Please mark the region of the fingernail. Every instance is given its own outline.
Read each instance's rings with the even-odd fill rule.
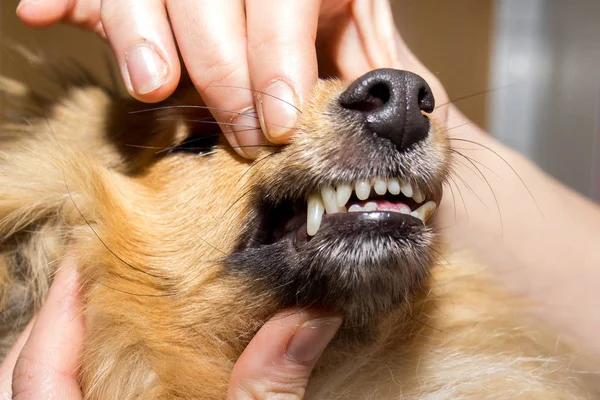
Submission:
[[[266,134],[273,139],[283,135],[291,130],[295,126],[297,118],[297,109],[298,103],[293,89],[288,84],[281,80],[276,80],[269,85],[263,92],[256,95],[257,110],[259,115],[261,125]]]
[[[300,326],[288,344],[286,355],[287,358],[300,363],[309,363],[315,361],[325,349],[338,330],[343,320],[338,317],[330,317],[312,320],[306,322]]]
[[[168,79],[168,68],[166,63],[152,47],[147,45],[138,45],[126,53],[125,58],[126,64],[132,87],[135,93],[141,95],[149,93],[157,89],[166,83]]]
[[[18,5],[16,10],[18,13],[20,9],[24,6],[28,4],[30,4],[40,1],[38,0],[21,0]]]
[[[263,148],[260,146],[266,144],[256,112],[253,107],[249,107],[236,113],[232,118],[230,122],[230,127],[235,137],[238,144],[238,154],[239,154],[246,158],[255,159]]]

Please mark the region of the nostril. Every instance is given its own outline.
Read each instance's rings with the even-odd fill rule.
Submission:
[[[434,108],[434,104],[435,104],[433,95],[428,87],[424,85],[420,87],[418,94],[418,103],[420,110],[429,113],[433,112]]]
[[[369,95],[373,98],[380,101],[381,105],[382,105],[388,102],[390,98],[391,94],[390,93],[390,88],[384,83],[379,83],[375,85],[369,90]]]
[[[369,112],[377,109],[383,106],[389,101],[391,96],[390,89],[385,83],[378,83],[370,87],[363,99],[355,99],[351,102],[346,102],[341,104],[347,109],[365,112]]]
[[[404,151],[414,144],[428,136],[430,125],[429,118],[422,114],[433,112],[435,102],[433,95],[426,81],[421,77],[411,72],[391,69],[380,69],[369,72],[356,80],[339,96],[339,104],[345,109],[352,111],[351,118],[364,124],[365,130],[381,138],[389,140],[400,151]]]

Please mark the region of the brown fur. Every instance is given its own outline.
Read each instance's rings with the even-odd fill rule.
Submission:
[[[275,172],[286,169],[300,173],[317,169],[340,144],[333,133],[339,128],[336,118],[324,118],[322,112],[347,85],[334,81],[319,83],[312,102],[302,115],[301,134],[284,152],[266,151],[253,167],[222,145],[209,156],[178,155],[156,156],[157,150],[185,139],[194,123],[185,123],[185,115],[199,119],[208,114],[190,109],[173,117],[172,109],[130,115],[129,111],[150,107],[115,97],[95,83],[61,85],[45,95],[14,81],[3,80],[4,113],[13,119],[5,122],[0,133],[0,296],[3,318],[2,333],[4,352],[33,311],[41,306],[55,267],[68,250],[76,255],[83,283],[87,333],[81,381],[87,399],[162,398],[223,399],[232,366],[255,330],[279,308],[278,300],[267,290],[262,292],[243,276],[223,273],[223,254],[231,253],[246,222],[252,198],[244,194],[258,182],[285,185],[285,178]],[[556,399],[594,398],[571,365],[574,354],[549,331],[538,329],[520,313],[527,303],[495,288],[465,254],[444,254],[432,267],[428,281],[410,303],[377,321],[372,340],[351,344],[340,335],[317,366],[305,397],[312,399],[495,399],[499,398]],[[437,131],[431,149],[437,149],[440,171],[448,169],[447,140]]]

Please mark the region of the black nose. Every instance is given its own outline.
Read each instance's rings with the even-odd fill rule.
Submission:
[[[430,87],[423,78],[411,72],[392,69],[379,69],[370,72],[355,80],[340,97],[341,106],[362,115],[368,130],[380,137],[389,139],[396,147],[400,151],[407,149],[414,144],[428,136],[430,124],[429,119],[423,115],[422,111],[429,113],[433,111],[435,103]]]

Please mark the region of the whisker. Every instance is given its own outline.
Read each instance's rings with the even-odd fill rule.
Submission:
[[[469,223],[469,219],[468,214],[466,203],[461,190],[460,188],[454,179],[450,176],[449,178],[451,178],[455,185],[461,199],[465,213],[465,218],[466,216],[467,223]]]
[[[177,295],[177,293],[154,294],[147,294],[135,293],[126,291],[112,287],[104,283],[92,278],[89,278],[96,283],[101,285],[108,289],[125,294],[126,294],[138,297],[150,297],[154,298],[167,297],[172,297]]]
[[[479,201],[485,208],[487,211],[488,209],[487,205],[484,201],[466,181],[466,180],[459,175],[456,171],[452,171],[453,175],[458,178],[469,191],[472,195],[476,197]],[[476,174],[474,171],[472,172]]]
[[[203,242],[210,247],[215,250],[219,252],[224,255],[228,255],[226,253],[217,247],[213,245],[206,240],[200,236],[198,235],[197,237]]]
[[[487,178],[483,173],[477,166],[476,164],[472,162],[469,158],[463,155],[459,152],[454,153],[458,154],[464,158],[470,163],[472,164],[474,168],[478,171],[481,176],[485,181],[493,196],[496,206],[500,220],[501,230],[502,234],[504,234],[504,225],[503,221],[502,214],[496,194],[492,187]]]
[[[94,234],[103,246],[115,257],[124,264],[137,271],[152,277],[160,279],[169,280],[168,278],[153,274],[143,270],[129,263],[123,259],[112,250],[104,241],[99,235],[79,208],[74,200],[66,182],[66,177],[65,180],[65,187],[66,185],[68,195],[72,202],[75,208],[86,224]]]
[[[265,156],[258,160],[257,160],[250,165],[242,174],[236,183],[239,183],[246,175],[250,171],[261,163],[265,162],[269,158],[276,154],[280,154],[279,153],[283,148],[281,147],[274,152]]]
[[[458,141],[465,142],[477,145],[491,152],[503,162],[507,166],[511,169],[511,170],[517,177],[523,186],[526,190],[529,196],[534,203],[540,214],[543,218],[544,215],[529,188],[526,184],[522,178],[514,168],[502,156],[492,149],[480,143],[471,140],[458,138],[451,138],[450,136],[449,140],[453,140]]]
[[[193,122],[213,124],[216,124],[226,126],[240,126],[249,128],[253,128],[255,130],[259,130],[262,128],[249,125],[239,124],[223,122],[218,122],[211,118],[195,119],[187,119],[176,117],[164,117],[155,119],[158,121],[170,121]],[[270,123],[272,125],[290,130],[294,128],[277,124]]]
[[[472,124],[472,122],[465,122],[467,123],[460,124],[456,126],[442,130],[441,133],[445,133],[450,131],[456,129]]]
[[[500,87],[488,89],[452,99],[446,102],[436,106],[434,109],[435,110],[442,107],[447,106],[453,103],[459,102],[464,100],[480,96],[496,91],[508,89],[517,85],[519,83],[515,83]]]
[[[251,91],[252,92],[261,94],[278,100],[292,107],[300,113],[302,114],[302,111],[297,107],[293,104],[278,97],[267,93],[265,92],[250,88],[236,86],[230,85],[214,85],[209,87],[214,88],[232,88]]]
[[[447,182],[449,189],[450,189],[453,201],[453,212],[454,218],[456,221],[457,216],[456,201],[456,199],[454,191],[450,182]],[[456,185],[456,184],[451,176],[448,176],[449,179]]]
[[[165,117],[163,118],[156,118],[156,121],[169,121],[192,122],[196,122],[200,123],[220,125],[227,126],[238,126],[248,128],[252,128],[256,130],[260,130],[260,127],[255,127],[250,125],[231,123],[222,122],[220,123],[214,120],[192,119],[185,119],[176,117],[172,118]]]
[[[453,160],[463,166],[474,174],[477,175],[477,173],[474,169],[463,162],[462,162],[459,160]],[[456,154],[464,157],[464,155],[453,149],[449,149],[452,154]]]
[[[174,109],[201,109],[239,115],[243,115],[252,117],[252,115],[245,112],[234,111],[230,110],[213,107],[211,107],[200,105],[169,105],[165,106],[162,106],[147,108],[146,109],[130,111],[129,114],[136,114],[155,111]],[[256,116],[255,119],[259,119]]]

